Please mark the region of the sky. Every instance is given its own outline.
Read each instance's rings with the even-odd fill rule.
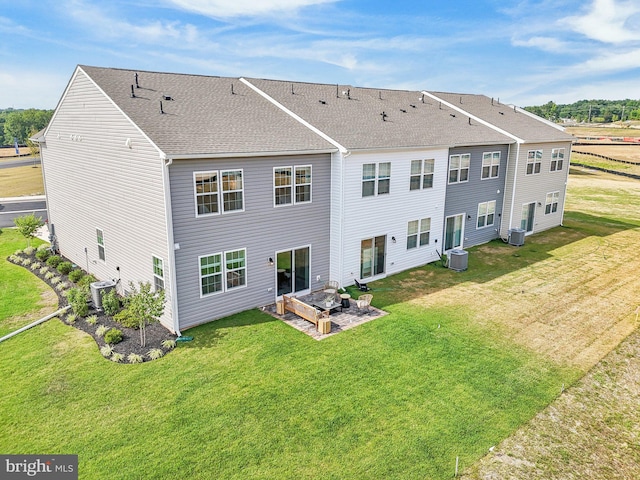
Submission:
[[[0,108],[55,108],[77,64],[84,65],[232,77],[250,77],[383,88],[481,94],[523,107],[548,103],[571,103],[583,99],[640,99],[640,0],[421,0],[39,0],[0,0]]]

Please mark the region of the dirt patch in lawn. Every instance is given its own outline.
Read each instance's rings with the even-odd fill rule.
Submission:
[[[567,390],[552,404],[472,467],[463,475],[463,479],[576,479],[607,480],[615,478],[640,478],[640,411],[637,407],[640,401],[640,333],[635,331],[574,386]]]

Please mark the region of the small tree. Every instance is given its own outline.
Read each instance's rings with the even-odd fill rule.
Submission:
[[[152,288],[150,282],[139,282],[137,288],[133,282],[129,282],[130,292],[126,299],[127,307],[133,315],[139,319],[140,331],[140,344],[143,348],[146,344],[146,334],[145,329],[146,325],[158,321],[164,310],[165,296],[164,290],[152,292]]]
[[[35,232],[43,225],[42,217],[35,217],[34,213],[15,218],[14,219],[14,223],[18,229],[18,230],[27,240],[27,246],[30,246],[31,240],[34,236]]]

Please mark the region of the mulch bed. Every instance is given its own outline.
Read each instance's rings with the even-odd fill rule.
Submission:
[[[109,328],[116,328],[123,332],[122,341],[113,346],[113,352],[124,355],[122,362],[126,364],[128,355],[132,353],[142,356],[145,362],[151,360],[147,353],[153,349],[161,349],[166,355],[170,350],[161,345],[166,340],[175,340],[176,336],[158,322],[153,323],[146,326],[146,342],[144,348],[140,344],[140,330],[125,327],[118,323],[110,316],[100,310],[96,310],[91,303],[87,316],[96,315],[98,319],[95,325],[88,324],[84,318],[77,318],[74,323],[67,323],[65,313],[59,317],[65,323],[89,334],[95,341],[99,349],[105,345],[104,339],[95,333],[98,326],[103,325]],[[64,294],[53,285],[49,279],[45,278],[46,273],[42,274],[38,270],[31,270],[30,265],[26,266],[22,265],[20,261],[13,261],[9,256],[8,261],[25,268],[50,286],[57,295],[59,308],[67,306],[68,302]],[[52,267],[47,267],[72,289],[76,286],[67,276],[62,274]],[[23,259],[28,258],[33,262],[38,262],[44,266],[46,262],[41,262],[35,257],[35,251],[31,254],[22,253],[19,258]],[[63,262],[68,260],[61,256]],[[73,313],[69,309],[67,313]]]

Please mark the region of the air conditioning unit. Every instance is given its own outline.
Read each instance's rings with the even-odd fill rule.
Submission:
[[[468,265],[468,251],[456,249],[449,252],[448,255],[448,268],[458,272],[466,270]]]
[[[91,295],[94,308],[98,310],[102,310],[102,295],[115,288],[117,283],[114,281],[98,281],[90,284]]]
[[[526,233],[524,229],[519,228],[509,229],[508,236],[508,244],[516,246],[522,246],[525,241],[525,235]]]

